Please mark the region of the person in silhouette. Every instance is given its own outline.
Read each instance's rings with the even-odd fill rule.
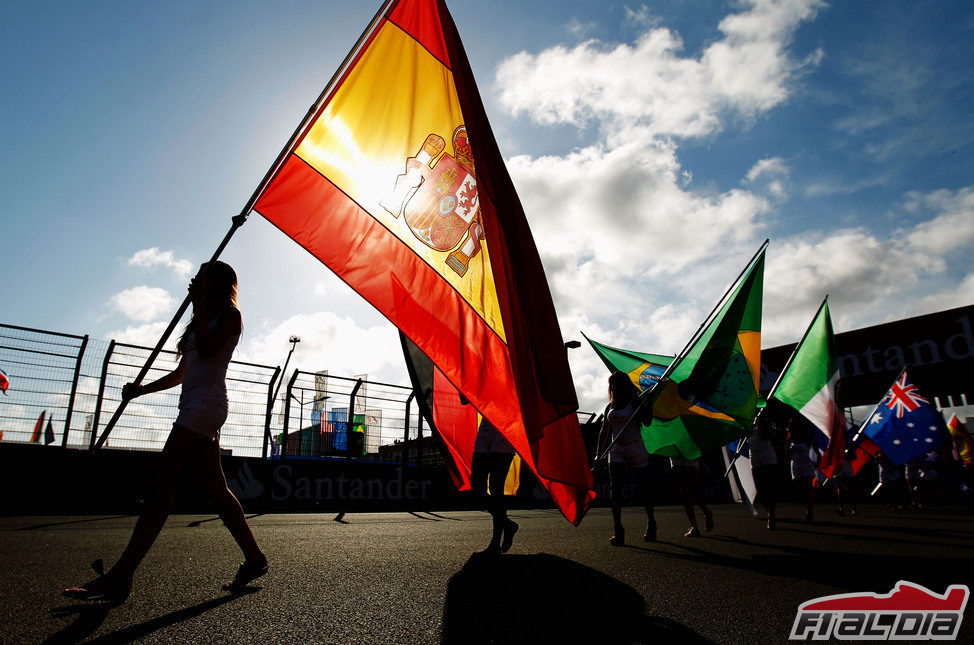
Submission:
[[[795,415],[788,422],[787,449],[790,459],[792,479],[796,488],[797,496],[805,503],[805,521],[811,523],[814,519],[814,481],[816,477],[817,464],[821,457],[820,451],[815,443],[813,426],[802,417]]]
[[[654,541],[657,536],[657,526],[654,516],[654,506],[651,497],[649,467],[649,457],[641,436],[642,419],[651,419],[651,413],[640,414],[640,419],[632,419],[639,404],[637,400],[638,390],[625,372],[617,371],[611,374],[608,381],[609,402],[606,408],[599,440],[599,455],[603,453],[611,442],[608,459],[610,486],[610,495],[614,532],[609,541],[612,546],[625,546],[625,533],[621,518],[624,481],[629,470],[635,481],[647,515],[647,528],[643,536],[645,541]]]
[[[752,472],[758,499],[767,512],[767,529],[773,531],[776,527],[776,511],[777,489],[779,482],[779,463],[773,440],[773,422],[769,413],[765,411],[760,411],[755,419],[753,433],[748,440]]]
[[[517,524],[508,518],[505,491],[505,483],[515,455],[515,450],[503,435],[487,418],[483,417],[480,423],[475,443],[471,472],[473,489],[485,502],[486,508],[492,519],[492,536],[487,548],[480,552],[482,555],[491,556],[507,552],[511,547],[514,536],[519,528]]]
[[[228,488],[220,460],[219,433],[228,415],[226,373],[233,352],[242,333],[242,318],[237,305],[237,277],[232,267],[222,261],[204,265],[189,287],[192,309],[192,317],[177,345],[180,358],[176,370],[147,385],[126,384],[121,397],[126,400],[181,385],[178,414],[155,470],[147,502],[122,555],[111,569],[105,573],[100,558],[92,565],[99,577],[83,585],[63,590],[66,596],[78,599],[121,602],[130,595],[136,571],[166,522],[177,482],[187,470],[196,475],[201,491],[215,503],[221,518],[246,558],[231,581],[222,586],[227,591],[236,591],[268,571],[267,559],[258,546],[238,500]]]

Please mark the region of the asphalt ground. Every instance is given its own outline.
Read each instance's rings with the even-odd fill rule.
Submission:
[[[681,507],[658,508],[659,541],[644,544],[645,514],[638,508],[626,509],[627,547],[609,546],[611,519],[607,509],[592,509],[577,529],[552,510],[518,510],[510,514],[521,526],[510,553],[496,558],[474,557],[489,539],[490,517],[482,512],[423,512],[344,515],[282,514],[252,516],[250,522],[272,568],[248,593],[234,596],[221,591],[220,585],[231,577],[241,557],[223,524],[213,516],[172,516],[142,566],[130,599],[117,607],[62,598],[60,589],[92,578],[88,564],[98,556],[111,564],[124,546],[136,519],[131,516],[21,516],[0,518],[0,642],[7,643],[663,643],[786,643],[799,603],[821,596],[857,592],[888,593],[898,580],[909,580],[942,594],[950,583],[974,587],[974,513],[963,507],[892,512],[880,506],[862,506],[858,517],[839,517],[832,506],[819,506],[815,523],[804,523],[799,506],[783,505],[775,532],[734,505],[715,506],[715,531],[696,539],[682,537],[687,523]],[[957,642],[974,643],[974,619],[968,606]]]

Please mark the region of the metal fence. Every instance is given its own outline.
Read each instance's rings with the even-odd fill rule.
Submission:
[[[262,454],[265,435],[267,403],[270,398],[270,390],[279,374],[280,368],[231,360],[227,373],[227,386],[230,413],[221,431],[221,448],[243,456],[257,456]],[[110,447],[144,450],[161,450],[177,413],[179,394],[178,387],[142,396],[128,404],[106,443]],[[92,447],[103,422],[112,416],[121,401],[121,389],[123,385],[134,380],[152,350],[149,348],[112,341],[105,353],[99,382],[98,399],[92,423],[95,432],[88,433]],[[178,364],[178,356],[174,351],[163,350],[153,363],[144,382],[151,382],[174,370]]]
[[[230,414],[221,432],[221,447],[239,456],[335,459],[365,459],[431,465],[442,463],[442,454],[435,438],[424,422],[410,387],[370,381],[366,375],[348,377],[297,370],[282,376],[280,367],[231,360],[227,375]],[[151,348],[112,341],[92,340],[88,337],[0,324],[0,367],[10,384],[5,395],[0,395],[0,441],[45,443],[81,449],[92,447],[120,403],[123,384],[133,381],[151,352]],[[178,393],[177,387],[130,401],[104,446],[110,450],[161,451],[177,413]],[[154,380],[177,367],[176,353],[164,350],[157,356],[144,382]],[[596,416],[579,412],[580,421],[585,422]]]
[[[68,431],[74,421],[76,413],[75,407],[82,363],[89,340],[87,336],[71,335],[0,324],[0,365],[5,383],[9,383],[0,410],[0,440],[20,442],[31,441],[67,445]]]
[[[411,448],[415,460],[422,461],[423,422],[410,387],[366,380],[364,376],[350,378],[331,375],[324,371],[314,372],[295,371],[288,382],[280,403],[280,426],[283,432],[272,438],[278,450],[287,456],[364,458],[369,457],[387,461],[406,461]]]

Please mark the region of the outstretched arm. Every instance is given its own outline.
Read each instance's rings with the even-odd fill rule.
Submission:
[[[122,400],[127,401],[142,395],[160,391],[171,388],[177,385],[181,384],[185,371],[185,359],[183,356],[176,368],[171,372],[163,376],[157,380],[145,385],[137,385],[133,383],[129,383],[123,386],[122,391]]]

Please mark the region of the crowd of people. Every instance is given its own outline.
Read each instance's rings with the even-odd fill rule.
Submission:
[[[893,512],[959,501],[971,504],[974,499],[964,464],[950,451],[950,438],[943,443],[948,447],[923,454],[903,465],[896,466],[880,452],[865,459],[852,448],[839,457],[841,461],[829,478],[822,473],[823,449],[816,428],[802,416],[791,411],[764,409],[756,416],[752,434],[745,440],[756,494],[754,503],[764,508],[767,530],[775,530],[777,525],[777,502],[785,500],[798,501],[802,505],[804,522],[815,522],[815,505],[834,504],[834,512],[841,516],[857,517],[859,503],[868,497],[884,504]],[[651,412],[637,410],[638,391],[624,372],[614,372],[608,380],[608,401],[595,455],[607,455],[613,523],[612,546],[625,544],[621,515],[623,485],[627,475],[637,485],[638,503],[646,508],[649,524],[644,537],[648,542],[656,537],[656,524],[653,518],[653,489],[647,466],[648,455],[640,437],[641,424],[635,415],[651,419]],[[713,530],[713,515],[707,507],[701,488],[701,459],[669,458],[671,473],[677,485],[689,525],[684,537],[698,537],[702,534],[697,521],[696,507],[704,514],[706,531]],[[849,445],[856,431],[854,427],[847,435]],[[859,471],[863,462],[873,465]]]

